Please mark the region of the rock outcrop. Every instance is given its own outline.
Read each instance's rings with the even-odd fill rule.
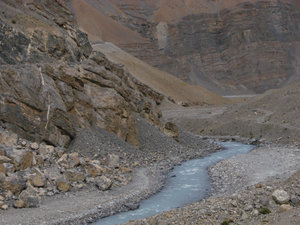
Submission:
[[[159,104],[163,97],[134,78],[119,65],[112,63],[101,53],[93,50],[85,33],[79,30],[66,4],[62,1],[29,1],[21,4],[17,1],[0,1],[1,8],[3,12],[0,16],[0,120],[3,126],[16,132],[26,139],[33,140],[38,142],[42,141],[57,146],[68,146],[70,142],[75,136],[78,130],[83,128],[100,127],[116,134],[124,140],[135,146],[139,145],[136,135],[135,124],[132,113],[149,114],[147,117],[152,124],[158,125],[158,117],[154,107]]]

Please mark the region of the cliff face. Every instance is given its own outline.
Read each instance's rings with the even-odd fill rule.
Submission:
[[[172,1],[171,5],[169,1],[162,0],[152,1],[126,1],[113,0],[108,3],[113,8],[118,10],[107,10],[107,14],[120,24],[129,28],[149,40],[150,43],[133,42],[117,44],[126,51],[143,60],[155,66],[173,74],[190,83],[204,86],[219,93],[240,93],[263,92],[268,89],[282,86],[287,81],[293,77],[299,75],[299,69],[300,13],[299,2],[295,0],[275,1],[268,0],[262,1],[247,1],[243,0],[235,1],[227,1],[223,0],[213,1],[196,0]],[[105,8],[104,1],[98,1],[88,0],[99,10]]]
[[[174,58],[174,62],[166,64],[156,65],[178,75],[187,75],[187,80],[193,83],[210,85],[217,87],[216,91],[222,92],[222,87],[229,88],[233,90],[250,90],[259,93],[271,88],[275,88],[280,86],[286,82],[291,76],[295,75],[300,63],[295,61],[296,57],[299,53],[296,48],[299,44],[300,38],[299,25],[300,27],[300,12],[293,7],[295,6],[277,2],[258,2],[254,4],[248,3],[243,4],[232,10],[223,10],[218,14],[201,14],[184,17],[182,21],[177,24],[168,26],[168,32],[167,43],[164,51],[167,56]]]
[[[93,50],[89,42],[86,34],[77,29],[71,13],[64,1],[36,0],[32,1],[0,1],[1,14],[0,15],[0,125],[13,130],[25,138],[37,141],[43,141],[59,146],[67,146],[74,137],[79,129],[98,126],[116,134],[121,138],[136,146],[139,144],[137,138],[133,113],[138,113],[155,125],[159,124],[158,117],[155,111],[155,105],[159,103],[163,97],[135,79],[120,66],[111,62],[101,53]]]

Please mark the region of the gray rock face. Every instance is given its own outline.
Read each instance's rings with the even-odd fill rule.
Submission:
[[[22,137],[37,142],[44,141],[55,146],[68,146],[80,128],[100,127],[118,135],[118,136],[138,148],[139,144],[136,135],[135,123],[131,113],[144,111],[139,107],[146,101],[154,105],[160,102],[163,97],[149,88],[137,81],[120,66],[112,63],[99,52],[92,52],[92,48],[85,33],[79,31],[68,8],[62,3],[44,0],[40,3],[36,3],[30,6],[18,4],[17,2],[10,3],[21,10],[17,12],[4,2],[0,3],[2,9],[6,11],[15,22],[11,23],[8,17],[0,16],[0,121],[4,123],[6,128],[11,129]],[[153,119],[152,123],[158,123],[157,113],[151,110],[147,114]],[[32,28],[28,25],[27,20],[35,21],[36,26]],[[47,19],[41,19],[39,14],[47,14]],[[27,6],[35,8],[29,10]],[[56,14],[58,18],[51,17]],[[20,19],[20,12],[23,19]]]

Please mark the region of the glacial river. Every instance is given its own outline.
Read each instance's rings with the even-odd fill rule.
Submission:
[[[225,150],[211,154],[203,158],[188,161],[183,163],[179,166],[177,166],[171,171],[165,187],[160,192],[141,202],[139,209],[121,213],[101,219],[92,225],[109,225],[125,223],[131,220],[141,219],[188,204],[198,201],[204,198],[209,194],[210,188],[209,175],[208,177],[207,168],[221,160],[226,159],[239,154],[243,154],[251,151],[256,146],[232,142],[225,142],[221,143]]]

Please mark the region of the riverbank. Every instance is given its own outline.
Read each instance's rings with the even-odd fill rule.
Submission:
[[[75,142],[78,147],[82,146],[86,146],[90,151],[105,148],[109,152],[120,155],[120,165],[126,165],[131,171],[127,185],[121,184],[113,186],[105,191],[101,191],[93,182],[89,182],[83,183],[83,187],[79,190],[72,188],[65,192],[59,192],[54,195],[48,196],[47,194],[41,196],[39,207],[35,208],[25,208],[17,209],[11,206],[6,210],[0,211],[0,224],[31,224],[86,224],[95,221],[101,217],[107,216],[120,211],[125,211],[134,208],[142,199],[146,198],[155,193],[163,187],[165,180],[167,174],[174,166],[190,159],[199,158],[221,149],[219,145],[208,139],[204,140],[200,137],[184,131],[179,132],[178,142],[162,133],[158,130],[148,124],[141,118],[138,124],[140,140],[143,145],[139,151],[130,149],[126,149],[126,145],[115,141],[110,135],[103,131],[99,130],[101,138],[95,138],[89,133],[80,132],[79,140]],[[113,180],[120,169],[110,169],[105,175]],[[56,162],[61,160],[56,158],[46,162],[51,163],[46,167],[59,166]],[[46,169],[40,168],[41,172],[46,175]],[[98,157],[100,163],[105,169],[102,159]],[[13,195],[10,201],[12,205],[15,199]],[[92,179],[89,176],[85,179]],[[36,191],[42,188],[35,188]],[[105,139],[106,146],[103,145]],[[26,172],[30,173],[31,169]],[[32,168],[34,172],[36,168]]]
[[[292,146],[287,147],[281,146],[264,146],[246,154],[233,157],[227,160],[222,161],[211,167],[209,171],[212,177],[212,181],[214,189],[211,197],[196,203],[177,209],[173,210],[145,219],[138,221],[133,221],[127,224],[133,225],[152,224],[223,224],[273,224],[279,220],[287,222],[282,224],[299,224],[300,219],[296,212],[300,212],[300,167],[299,163],[300,155],[300,151],[298,147]],[[283,203],[276,202],[273,195],[276,190],[282,190],[287,193],[287,201]],[[297,215],[294,217],[290,216]]]

